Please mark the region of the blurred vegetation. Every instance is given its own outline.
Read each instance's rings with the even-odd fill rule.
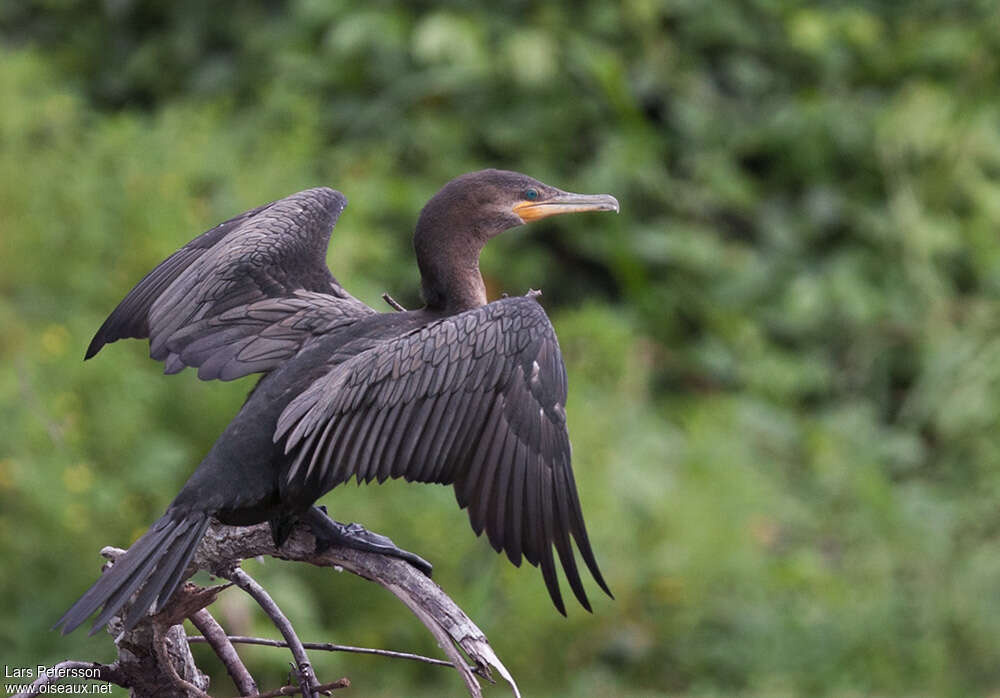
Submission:
[[[79,360],[93,331],[135,280],[193,235],[242,210],[318,183],[340,188],[351,202],[334,235],[328,263],[346,287],[377,308],[385,290],[410,307],[419,302],[408,237],[419,207],[445,180],[488,165],[518,169],[569,190],[614,193],[622,202],[621,216],[579,216],[516,230],[491,243],[482,262],[493,294],[541,287],[567,357],[576,473],[595,548],[617,597],[563,619],[550,607],[537,571],[514,569],[473,536],[449,489],[403,485],[337,490],[324,500],[340,519],[361,521],[436,563],[436,578],[484,629],[528,695],[986,695],[1000,691],[1000,209],[1000,10],[987,0],[835,3],[782,0],[573,2],[252,2],[27,0],[0,5],[0,532],[1,661],[10,666],[111,657],[107,636],[59,638],[47,628],[97,574],[101,545],[128,543],[158,516],[237,408],[253,381],[206,385],[190,375],[162,378],[139,341],[113,345],[86,366]],[[304,638],[434,653],[433,641],[386,593],[346,576],[270,561],[251,565],[294,619]],[[320,677],[351,676],[357,695],[458,695],[458,680],[439,669],[373,658],[316,655]],[[270,633],[246,600],[229,591],[216,607],[233,632]],[[267,687],[277,686],[288,669],[281,651],[251,647],[246,658]],[[206,656],[216,692],[232,691],[224,673]]]

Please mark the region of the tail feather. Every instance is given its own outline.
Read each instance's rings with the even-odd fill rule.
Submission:
[[[182,553],[178,555],[174,569],[164,578],[168,581],[164,586],[164,590],[159,596],[153,610],[158,612],[173,594],[184,578],[184,573],[191,561],[209,524],[209,519],[206,517],[195,524],[198,529],[197,534],[185,536],[185,543],[182,547]]]
[[[54,627],[62,627],[63,635],[73,631],[100,607],[101,611],[90,631],[93,635],[119,612],[138,589],[139,593],[125,620],[125,631],[131,630],[142,618],[155,601],[162,605],[177,587],[192,556],[208,525],[208,517],[204,514],[194,514],[182,519],[174,519],[168,514],[155,523],[144,535],[129,548],[59,620]]]
[[[184,524],[173,528],[163,542],[144,557],[140,565],[112,589],[110,593],[104,601],[102,609],[88,633],[93,634],[99,631],[128,601],[139,588],[149,586],[149,579],[159,565],[159,560],[163,553],[175,540]]]
[[[131,580],[133,572],[146,560],[150,551],[155,551],[172,530],[164,525],[162,518],[117,561],[111,570],[106,571],[59,620],[54,627],[64,626],[63,633],[71,632],[101,606],[105,605],[117,589]]]
[[[162,556],[162,561],[158,563],[156,571],[145,584],[125,618],[124,624],[126,631],[136,625],[152,606],[155,613],[165,604],[181,581],[184,572],[200,541],[208,522],[207,518],[195,522],[187,521],[187,529],[173,540]]]

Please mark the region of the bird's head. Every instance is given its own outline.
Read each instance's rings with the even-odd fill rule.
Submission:
[[[484,284],[478,270],[479,254],[488,240],[510,228],[547,217],[568,213],[592,211],[619,211],[618,201],[610,195],[585,195],[566,192],[518,172],[490,169],[462,175],[448,182],[421,210],[414,237],[414,246],[421,273],[425,300],[430,308],[454,311],[486,303]]]
[[[565,192],[521,173],[502,170],[488,169],[462,175],[448,182],[424,207],[418,227],[428,227],[432,223],[446,223],[450,230],[463,230],[484,242],[506,230],[529,222],[560,214],[591,211],[619,211],[618,201],[611,195],[587,195]]]

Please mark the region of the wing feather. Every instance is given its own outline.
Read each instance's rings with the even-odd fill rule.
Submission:
[[[386,434],[386,446],[382,462],[380,466],[380,473],[385,473],[386,476],[398,477],[402,474],[397,467],[396,457],[407,431],[411,425],[410,419],[417,406],[415,402],[402,402],[395,428],[390,433]]]
[[[397,423],[400,421],[402,410],[384,408],[387,413],[386,419],[382,429],[380,431],[375,451],[372,456],[372,467],[377,474],[377,481],[381,483],[388,479],[391,473],[392,461],[384,456],[390,437],[394,432]]]
[[[376,416],[370,421],[368,431],[363,442],[359,444],[357,457],[352,460],[359,472],[364,474],[367,479],[378,476],[377,460],[372,456],[381,437],[381,429],[390,411],[385,409],[376,408]]]
[[[374,473],[369,473],[368,463],[359,462],[362,447],[378,418],[377,410],[370,406],[356,413],[353,418],[357,421],[357,428],[354,432],[350,443],[345,444],[343,457],[338,462],[338,468],[334,475],[337,479],[341,479],[346,472],[355,469],[364,481],[369,482],[374,478]]]
[[[543,535],[544,531],[542,523],[541,500],[541,492],[538,481],[538,474],[543,466],[540,456],[535,456],[533,462],[529,461],[525,487],[525,534],[523,538],[524,556],[529,563],[536,566],[540,564],[543,545]]]
[[[581,605],[590,612],[591,608],[582,584],[572,550],[570,538],[570,520],[567,486],[564,476],[564,469],[556,468],[549,472],[554,482],[552,493],[554,500],[554,515],[557,521],[555,543],[564,572],[574,594]]]
[[[474,529],[479,532],[487,528],[490,506],[497,496],[496,489],[497,472],[500,466],[500,461],[504,446],[510,434],[509,426],[503,416],[502,401],[498,398],[495,403],[496,417],[492,434],[481,441],[481,447],[474,457],[474,461],[483,465],[478,469],[478,481],[473,484],[475,495],[470,506],[470,515],[474,521]],[[497,537],[494,531],[493,538]]]
[[[433,409],[430,413],[422,436],[417,445],[412,457],[415,464],[413,479],[420,482],[435,482],[440,465],[437,460],[428,457],[428,453],[436,445],[440,445],[447,437],[447,433],[441,429],[455,413],[455,404],[464,395],[459,391],[434,395],[435,404]]]
[[[505,520],[510,481],[516,458],[518,454],[519,440],[508,428],[501,449],[497,456],[497,465],[494,477],[494,490],[491,496],[483,502],[486,506],[488,527],[493,531],[490,538],[494,548],[499,552],[503,551],[510,542],[506,538],[506,525]]]
[[[460,501],[461,505],[469,507],[470,522],[477,535],[482,534],[484,523],[477,495],[486,485],[488,481],[483,472],[490,467],[490,462],[486,460],[486,456],[500,428],[500,420],[502,416],[501,396],[494,396],[489,412],[486,418],[475,450],[471,450],[471,456],[465,464],[466,468],[465,472],[460,478],[457,490],[462,493],[464,501]]]
[[[441,484],[456,483],[456,495],[461,491],[457,481],[459,476],[464,470],[472,444],[479,439],[483,429],[482,425],[489,408],[489,396],[483,393],[463,391],[457,391],[460,400],[456,408],[458,413],[456,421],[452,425],[446,438],[441,444],[435,444],[434,455],[428,456],[439,463],[439,472],[433,481]]]
[[[519,452],[511,471],[510,495],[507,500],[506,525],[505,535],[506,551],[509,559],[516,566],[520,566],[523,546],[523,522],[525,482],[528,461],[531,455],[523,443],[519,443]]]
[[[554,604],[561,614],[566,615],[565,607],[563,602],[555,568],[551,542],[555,536],[552,503],[551,471],[545,468],[539,468],[536,473],[537,477],[536,488],[539,492],[538,496],[541,519],[541,535],[537,536],[540,555],[540,564],[547,589]]]

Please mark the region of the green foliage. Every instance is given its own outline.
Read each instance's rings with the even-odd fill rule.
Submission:
[[[127,543],[161,512],[253,384],[202,384],[191,374],[162,379],[140,342],[116,344],[85,365],[78,362],[92,333],[129,286],[175,248],[220,219],[320,182],[344,190],[351,202],[334,236],[328,262],[343,284],[375,307],[386,290],[409,307],[420,303],[408,239],[418,207],[449,177],[485,166],[512,167],[570,190],[616,194],[622,215],[572,217],[513,231],[492,242],[482,261],[492,295],[541,286],[568,362],[575,469],[594,544],[617,598],[563,619],[549,607],[538,572],[513,568],[470,533],[449,489],[402,485],[336,490],[324,501],[340,518],[362,521],[436,563],[436,579],[478,620],[528,695],[981,695],[999,691],[1000,401],[1000,16],[989,2],[836,3],[670,1],[506,3],[217,2],[33,2],[0,5],[0,324],[0,556],[0,598],[10,601],[0,637],[8,666],[109,656],[108,638],[59,637],[45,630],[96,574],[98,546]],[[269,562],[255,569],[308,638],[435,653],[431,638],[378,588],[327,572]],[[453,675],[428,667],[340,655],[317,658],[321,676],[349,675],[365,695],[436,695],[459,690]],[[270,632],[244,599],[229,591],[219,606],[234,632]],[[245,654],[266,685],[277,685],[287,668],[282,653],[256,647]],[[228,680],[217,670],[212,684],[225,695]]]

